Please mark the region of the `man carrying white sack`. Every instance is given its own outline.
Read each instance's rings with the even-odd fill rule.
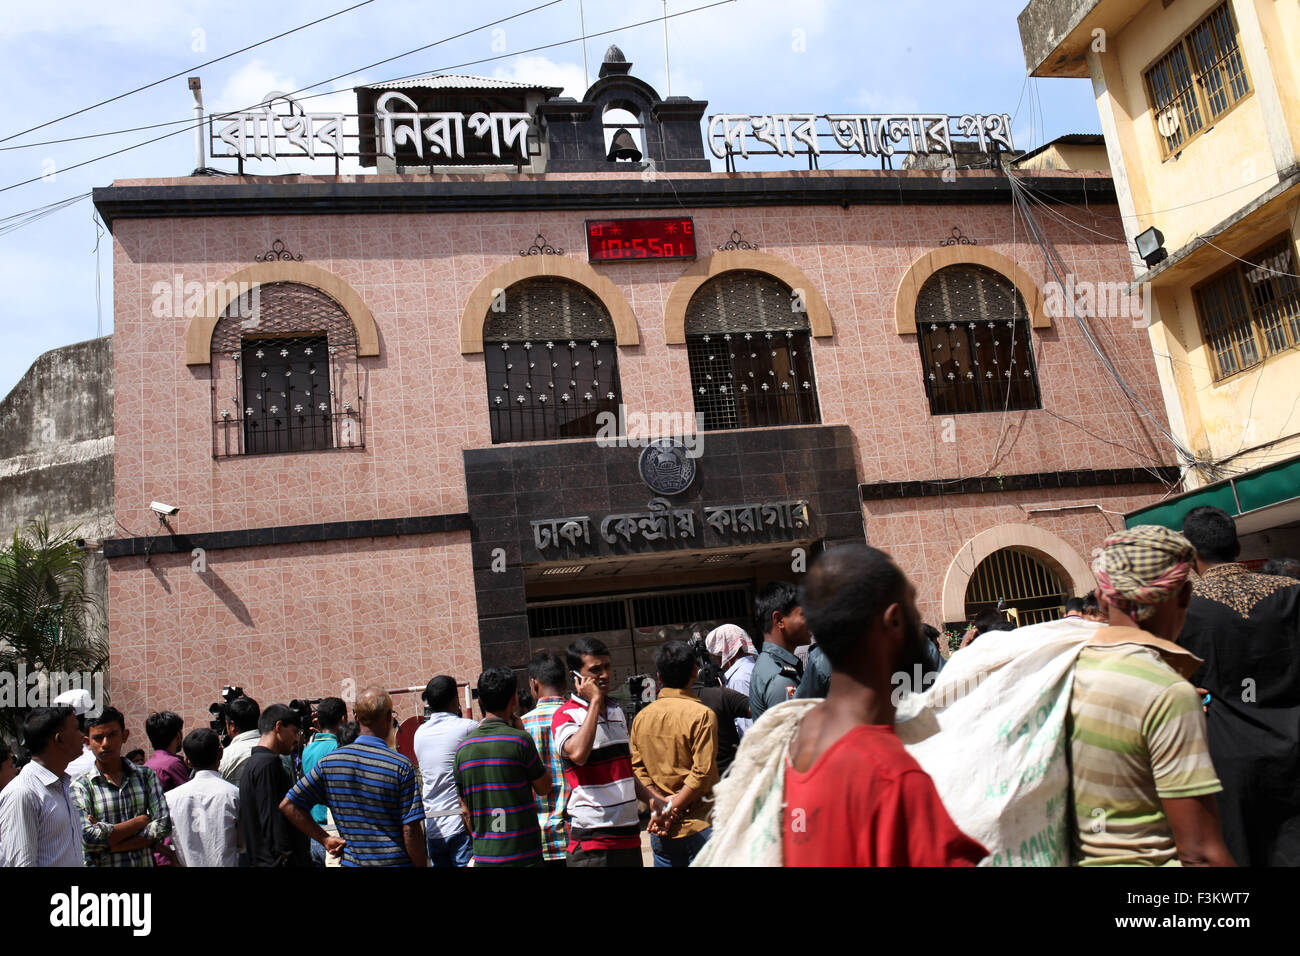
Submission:
[[[974,645],[953,657],[937,680],[924,694],[909,694],[912,675],[894,675],[899,738],[932,779],[956,826],[991,851],[981,865],[1034,866],[1110,863],[1145,864],[1232,864],[1219,834],[1212,794],[1220,788],[1207,756],[1203,715],[1194,689],[1185,679],[1200,662],[1170,641],[1179,632],[1189,597],[1190,544],[1170,530],[1144,525],[1109,537],[1094,566],[1110,627],[1070,619],[1026,627]],[[715,788],[714,834],[701,865],[779,865],[779,819],[786,747],[799,722],[801,701],[772,709],[770,723],[759,723],[741,744],[731,776]],[[1114,694],[1119,684],[1124,701],[1112,751],[1082,743],[1100,696]],[[1068,740],[1077,771],[1074,819],[1066,822],[1071,779],[1065,749]],[[1093,781],[1109,774],[1116,789],[1098,788]]]

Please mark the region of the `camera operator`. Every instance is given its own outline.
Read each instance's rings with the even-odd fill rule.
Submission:
[[[740,742],[737,721],[749,719],[750,713],[749,696],[724,686],[724,675],[708,650],[704,639],[696,636],[687,643],[696,658],[698,674],[691,690],[699,700],[715,713],[718,721],[718,743],[717,762],[719,775],[725,774],[733,761]]]
[[[244,767],[259,739],[258,723],[261,713],[258,703],[250,697],[242,696],[228,702],[225,707],[226,731],[231,740],[223,755],[220,767],[221,777],[238,786],[243,775]]]

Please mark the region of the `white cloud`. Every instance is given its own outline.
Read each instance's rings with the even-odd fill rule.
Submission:
[[[33,34],[64,38],[80,35],[93,35],[103,42],[134,47],[145,46],[156,49],[172,47],[177,55],[190,53],[194,41],[192,30],[204,28],[204,17],[169,4],[149,4],[145,11],[124,8],[124,4],[92,0],[57,0],[57,2],[14,2],[6,4],[3,20],[0,20],[0,36],[10,40]]]
[[[913,96],[895,91],[882,91],[863,89],[849,99],[856,106],[868,113],[900,113],[915,112],[920,109],[920,104]]]
[[[568,96],[581,100],[587,88],[582,65],[578,63],[557,63],[542,55],[525,55],[513,59],[503,66],[495,68],[492,74],[494,78],[517,82],[535,83],[541,85],[562,87],[561,96]],[[592,63],[591,68],[596,69],[599,65]]]

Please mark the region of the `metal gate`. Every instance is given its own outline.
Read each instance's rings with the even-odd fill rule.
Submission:
[[[968,621],[987,611],[997,608],[999,601],[1005,601],[1005,608],[1014,608],[1020,626],[1062,618],[1068,590],[1057,574],[1028,553],[1012,548],[1005,548],[991,554],[977,566],[968,584],[965,599],[965,611]]]
[[[735,623],[747,628],[752,617],[752,589],[746,584],[696,589],[680,589],[605,595],[579,601],[570,600],[528,603],[530,655],[543,651],[564,655],[566,647],[580,636],[593,636],[610,647],[614,672],[611,691],[621,700],[627,696],[626,680],[635,674],[655,674],[654,653],[666,640],[688,640],[696,634],[703,636],[722,623]]]

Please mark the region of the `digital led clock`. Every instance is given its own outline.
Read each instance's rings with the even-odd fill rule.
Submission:
[[[648,259],[664,260],[696,257],[693,221],[690,217],[608,220],[588,220],[586,224],[589,261],[602,262]]]

